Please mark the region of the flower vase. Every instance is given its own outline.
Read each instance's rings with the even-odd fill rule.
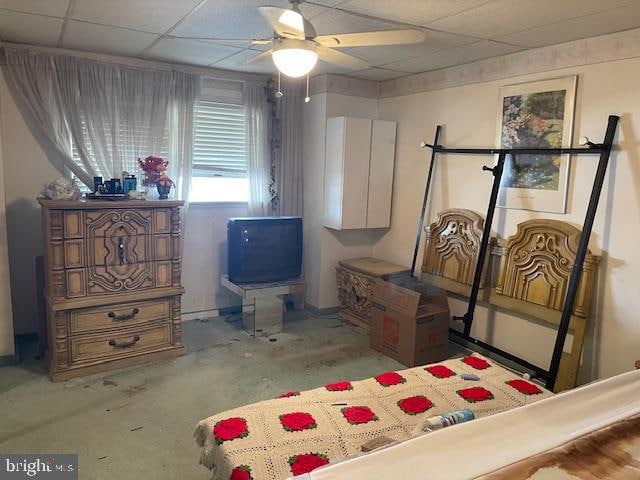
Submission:
[[[165,185],[158,183],[157,185],[157,189],[160,201],[161,200],[167,200],[171,189],[171,184],[167,184]]]

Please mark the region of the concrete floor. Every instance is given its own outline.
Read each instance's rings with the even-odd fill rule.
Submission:
[[[368,335],[360,329],[343,324],[337,317],[311,317],[301,312],[293,312],[295,317],[287,322],[283,333],[273,337],[276,341],[251,338],[238,328],[240,322],[218,318],[207,321],[193,321],[184,323],[184,339],[189,353],[178,358],[55,384],[50,382],[43,362],[25,352],[21,365],[0,368],[0,453],[79,453],[80,478],[94,480],[209,479],[208,470],[198,465],[199,453],[192,436],[195,425],[201,419],[231,408],[273,397],[292,389],[309,389],[342,379],[359,380],[385,371],[406,368],[368,347]]]

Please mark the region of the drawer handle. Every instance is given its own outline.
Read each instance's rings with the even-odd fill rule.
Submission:
[[[110,346],[111,346],[117,349],[123,349],[131,347],[135,345],[140,339],[139,335],[135,335],[131,341],[119,343],[114,339],[113,339],[108,342]]]
[[[124,265],[125,261],[125,249],[123,241],[123,237],[119,237],[118,252],[119,265]]]
[[[112,321],[120,322],[121,321],[127,321],[135,318],[135,316],[139,313],[139,309],[138,308],[134,308],[130,314],[118,315],[117,315],[112,311],[108,312],[108,317],[112,319]]]

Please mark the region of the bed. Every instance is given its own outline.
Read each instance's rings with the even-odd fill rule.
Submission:
[[[306,473],[310,469],[362,454],[362,445],[368,441],[382,436],[398,441],[410,438],[414,429],[422,420],[443,413],[469,407],[478,419],[548,398],[551,393],[478,354],[431,365],[385,373],[365,380],[352,382],[342,381],[304,392],[286,392],[282,397],[257,403],[221,413],[203,420],[198,424],[195,434],[197,444],[202,448],[201,463],[212,471],[214,480],[279,480]],[[480,381],[464,380],[460,377],[465,373],[478,375]]]
[[[565,392],[526,406],[424,435],[359,457],[312,471],[295,480],[369,480],[373,478],[389,478],[441,480],[466,480],[471,479],[494,480],[635,480],[640,478],[640,371],[636,370]]]

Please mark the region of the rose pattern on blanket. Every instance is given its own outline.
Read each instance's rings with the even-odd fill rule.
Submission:
[[[342,382],[338,382],[330,384],[325,385],[325,388],[329,391],[342,391],[353,390],[353,386],[352,386],[351,382],[345,381],[340,381]]]
[[[505,383],[520,392],[526,395],[536,395],[542,393],[542,390],[535,385],[524,380],[518,379],[507,381]]]
[[[401,441],[409,438],[422,419],[462,408],[469,408],[480,418],[547,398],[552,394],[540,387],[541,393],[535,395],[532,388],[514,380],[519,378],[492,361],[489,368],[476,370],[460,357],[430,365],[395,371],[358,381],[341,380],[306,391],[291,390],[282,398],[276,398],[222,412],[201,421],[196,432],[196,440],[202,448],[201,462],[212,472],[213,480],[285,480],[299,472],[362,454],[361,447],[368,440],[381,436]],[[481,379],[477,382],[465,381],[460,374],[471,370]],[[469,387],[483,387],[479,390],[473,390]],[[522,393],[523,389],[532,393]]]
[[[226,441],[231,441],[240,438],[246,438],[249,434],[246,420],[244,418],[234,417],[217,422],[213,429],[213,435],[217,444],[221,444]]]
[[[479,370],[483,370],[489,368],[491,365],[485,360],[479,357],[475,356],[466,356],[462,361],[473,368]]]
[[[322,466],[329,464],[329,460],[327,456],[317,453],[310,453],[308,454],[301,454],[290,457],[288,461],[291,468],[291,472],[296,476],[308,473]]]
[[[396,372],[387,372],[382,374],[375,377],[376,381],[384,387],[394,386],[406,382],[406,379]]]
[[[435,406],[434,405],[433,402],[424,396],[413,396],[398,401],[397,404],[400,408],[404,412],[409,415],[416,415],[424,412]]]
[[[493,399],[494,397],[492,392],[482,387],[473,387],[465,389],[457,390],[458,395],[459,395],[470,403],[474,403]]]
[[[291,413],[280,415],[280,421],[283,427],[286,431],[293,432],[317,428],[317,424],[316,421],[311,414],[304,412],[294,412]]]
[[[282,394],[277,397],[279,398],[287,398],[297,396],[299,396],[301,392],[296,390],[292,391],[290,391],[283,393]]]
[[[353,425],[365,424],[371,421],[376,421],[379,419],[375,414],[369,407],[363,406],[353,406],[351,407],[346,407],[341,410],[342,414],[349,423]]]
[[[242,465],[234,468],[231,473],[229,480],[253,480],[253,477],[251,475],[251,468],[246,465]]]
[[[447,367],[443,365],[433,365],[435,366],[426,367],[425,370],[435,377],[442,379],[451,377],[457,374]]]

